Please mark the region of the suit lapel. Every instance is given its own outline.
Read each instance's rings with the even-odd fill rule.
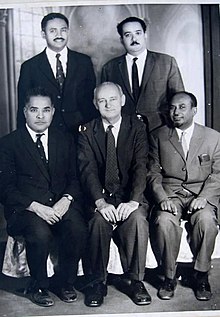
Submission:
[[[55,170],[56,165],[57,153],[57,142],[59,142],[59,139],[55,137],[53,131],[52,132],[50,128],[48,131],[48,160],[50,175],[53,175]]]
[[[123,170],[125,166],[124,162],[126,161],[125,157],[127,156],[127,152],[125,150],[125,145],[127,142],[129,138],[130,132],[129,134],[130,128],[130,122],[129,117],[122,117],[121,127],[120,128],[117,143],[117,152],[119,168],[121,171]]]
[[[50,177],[46,167],[40,157],[37,149],[36,146],[31,137],[26,129],[25,129],[21,131],[21,135],[24,146],[31,156],[33,160],[36,164],[43,175],[49,180],[50,180]]]
[[[105,131],[100,117],[96,121],[94,128],[94,137],[98,146],[99,149],[104,159],[105,159],[106,153],[106,140],[105,142],[106,136]]]
[[[170,129],[169,132],[169,140],[174,147],[181,156],[185,162],[185,157],[181,143],[179,140],[178,135],[175,129]]]
[[[144,93],[146,85],[147,85],[152,71],[154,67],[155,63],[155,58],[152,52],[148,51],[143,74],[141,85],[140,94],[140,95],[139,99],[143,93]]]
[[[79,75],[77,71],[77,69],[78,65],[76,60],[74,56],[74,52],[70,52],[69,48],[68,50],[67,61],[66,76],[64,88],[64,92],[67,86],[68,88],[69,82],[72,86],[73,81],[73,77],[77,74]]]
[[[202,142],[203,144],[204,136],[204,132],[203,128],[196,124],[195,125],[192,137],[190,143],[188,155],[187,162],[187,164],[190,164],[195,156],[197,155],[199,149],[200,149]]]
[[[127,67],[125,55],[123,55],[121,59],[118,63],[120,73],[122,78],[122,82],[124,83],[125,87],[125,88],[130,96],[131,96],[132,99],[133,97],[133,95],[132,94],[130,85],[129,80]]]
[[[58,84],[55,78],[49,62],[46,53],[46,49],[40,54],[42,54],[40,58],[39,67],[39,68],[44,75],[45,76],[49,79],[48,80],[52,82],[58,89]]]

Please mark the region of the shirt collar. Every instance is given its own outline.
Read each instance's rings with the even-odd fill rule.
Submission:
[[[62,51],[58,52],[52,51],[54,50],[51,50],[48,46],[46,49],[46,53],[49,58],[55,58],[57,54],[58,53],[59,53],[62,59],[63,56],[67,57],[67,55],[68,51],[66,46],[65,46]]]
[[[133,63],[133,60],[136,56],[138,59],[139,60],[144,60],[145,62],[147,55],[147,49],[145,49],[142,53],[137,56],[132,55],[128,53],[126,55],[127,59],[131,62],[132,61]]]
[[[120,118],[114,125],[109,123],[107,123],[103,120],[102,120],[104,128],[105,132],[106,131],[109,125],[113,125],[113,127],[117,130],[119,130],[121,124],[122,118],[121,116]]]
[[[186,134],[191,136],[193,132],[195,124],[194,120],[192,124],[189,128],[188,128],[184,130],[180,129],[176,127],[175,129],[177,133],[179,138],[181,137],[182,132],[185,132]]]
[[[36,135],[38,132],[33,131],[26,123],[26,127],[33,141],[36,142]],[[46,130],[41,133],[44,133],[45,136],[42,137],[46,137],[47,140],[48,136],[48,127]]]

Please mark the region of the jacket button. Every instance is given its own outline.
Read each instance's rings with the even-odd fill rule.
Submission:
[[[186,168],[184,167],[183,166],[182,171],[186,171]]]
[[[56,97],[59,99],[61,99],[61,96],[59,95]]]
[[[50,203],[53,199],[51,198],[49,198]]]
[[[62,112],[65,112],[65,109],[61,109]]]

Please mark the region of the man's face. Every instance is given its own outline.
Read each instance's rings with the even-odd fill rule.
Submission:
[[[125,48],[128,53],[134,56],[136,56],[143,52],[146,48],[146,42],[147,36],[139,22],[128,22],[123,25],[123,37],[122,35],[121,41]]]
[[[113,84],[108,84],[110,85],[104,85],[97,89],[95,104],[101,115],[101,117],[109,123],[113,124],[117,122],[120,119],[121,115],[121,109],[125,102],[125,96],[120,94],[118,87]]]
[[[57,52],[61,51],[67,44],[68,38],[68,34],[69,30],[67,25],[65,21],[64,20],[59,18],[54,18],[56,19],[50,20],[47,23],[44,31],[42,31],[42,37],[46,40],[48,48],[49,48],[54,51]]]
[[[193,119],[194,115],[196,114],[197,108],[191,106],[191,100],[189,96],[184,94],[177,94],[172,98],[171,103],[169,108],[170,116],[171,119],[175,127],[179,128],[183,130],[184,130],[191,126]]]
[[[53,118],[54,112],[55,110],[53,106],[49,97],[41,96],[32,96],[29,103],[24,108],[24,114],[26,121],[27,125],[35,132],[37,133],[41,133],[45,131],[50,125]]]

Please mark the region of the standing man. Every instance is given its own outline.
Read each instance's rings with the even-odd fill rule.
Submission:
[[[179,251],[182,232],[180,225],[180,219],[187,220],[187,228],[190,239],[190,245],[194,258],[195,297],[199,300],[209,300],[211,296],[211,290],[208,278],[209,270],[211,266],[211,256],[213,252],[217,233],[217,210],[219,205],[220,191],[220,134],[214,130],[194,123],[194,117],[197,111],[197,100],[193,94],[186,92],[178,92],[172,98],[170,104],[170,111],[171,127],[165,126],[153,131],[150,153],[152,153],[152,160],[150,160],[150,170],[148,176],[148,184],[153,193],[155,204],[152,214],[152,244],[158,263],[162,265],[165,275],[165,279],[158,293],[159,298],[169,301],[174,295],[174,291],[177,284],[176,279],[176,262]]]
[[[94,104],[102,116],[80,127],[79,144],[79,166],[81,174],[81,179],[91,211],[89,225],[90,236],[89,241],[92,274],[97,282],[86,291],[85,304],[90,307],[99,306],[103,303],[103,299],[107,292],[106,282],[110,243],[112,236],[119,250],[122,266],[124,272],[123,277],[117,284],[118,288],[127,294],[135,304],[140,305],[150,304],[151,298],[142,281],[144,277],[148,235],[148,223],[147,218],[148,206],[144,199],[143,193],[146,185],[146,169],[148,146],[145,125],[134,116],[121,116],[121,110],[125,102],[125,97],[119,85],[109,82],[105,82],[96,88],[94,95]]]
[[[64,131],[67,131],[72,133],[78,131],[78,126],[92,119],[96,115],[96,111],[92,102],[93,96],[93,91],[95,87],[95,76],[91,59],[85,55],[71,50],[66,46],[68,41],[69,33],[69,21],[63,14],[57,13],[50,13],[43,18],[41,22],[42,33],[42,37],[46,40],[47,46],[45,50],[39,54],[24,62],[21,67],[20,75],[18,85],[18,103],[17,124],[18,128],[24,126],[25,120],[23,111],[24,105],[24,97],[29,89],[37,87],[44,87],[53,96],[54,102],[55,112],[52,125]]]
[[[165,117],[167,110],[167,100],[174,92],[184,90],[184,88],[180,72],[176,62],[174,58],[168,55],[154,52],[147,50],[147,35],[146,31],[147,27],[144,21],[137,17],[128,17],[117,25],[117,30],[120,36],[121,42],[126,50],[126,54],[115,58],[111,60],[103,66],[101,78],[102,81],[112,81],[119,84],[126,96],[126,103],[122,113],[131,114],[136,114],[142,117],[143,121],[147,124],[150,131],[155,128],[161,126],[165,121]]]
[[[50,127],[55,111],[50,95],[43,89],[35,88],[27,93],[25,101],[24,115],[26,120],[26,126],[2,138],[0,142],[0,150],[1,160],[0,164],[1,174],[1,182],[4,186],[3,201],[8,234],[12,236],[23,236],[26,247],[27,260],[32,280],[29,291],[32,300],[35,304],[46,307],[51,306],[55,303],[48,292],[49,283],[46,264],[53,236],[58,237],[59,286],[56,292],[60,299],[69,303],[75,301],[77,296],[73,286],[77,275],[78,263],[84,252],[87,235],[87,229],[82,214],[82,197],[76,171],[76,153],[72,136],[65,135],[60,131]]]

